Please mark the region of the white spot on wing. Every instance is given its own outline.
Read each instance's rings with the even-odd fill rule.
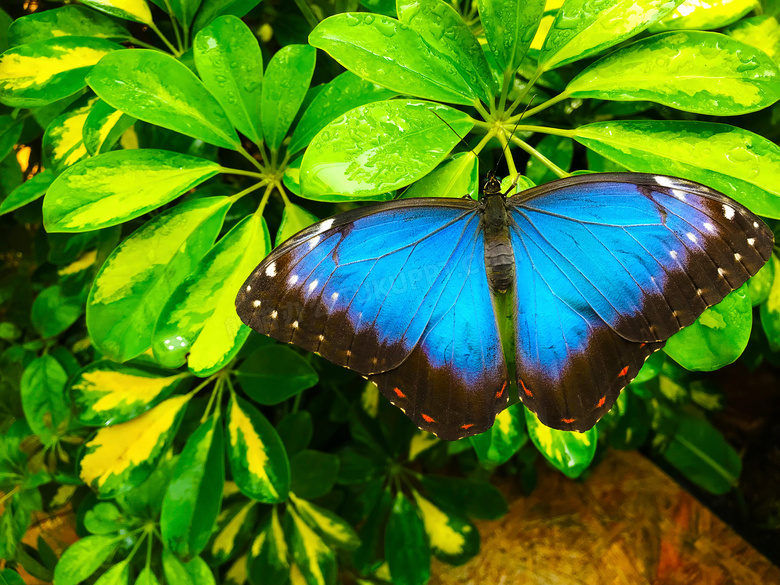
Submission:
[[[735,258],[737,261],[741,261],[742,257],[739,253],[735,253]]]
[[[729,204],[725,204],[723,205],[724,213],[725,217],[730,220],[734,218],[735,212],[734,208],[728,205]]]
[[[331,228],[334,222],[334,221],[333,217],[322,222],[319,226],[317,233],[321,233]]]
[[[245,289],[247,293],[251,291],[251,285],[247,285]]]
[[[289,284],[291,285],[295,285],[299,279],[298,275],[293,274],[289,279]]]
[[[317,286],[318,284],[318,280],[315,280],[311,282],[308,287],[308,291],[311,293]]]
[[[686,235],[686,236],[691,242],[695,243],[697,242],[697,238],[696,237],[692,232],[688,232]]]
[[[293,329],[297,329],[299,324],[297,320],[292,323],[292,327]]]
[[[333,294],[332,292],[331,299],[334,301],[338,300],[339,294],[338,292],[334,292]]]
[[[707,231],[711,232],[711,233],[715,231],[714,225],[708,222],[705,222],[703,225]]]
[[[753,238],[748,238],[747,241],[749,245],[754,246],[755,244],[755,239]]]
[[[272,319],[276,319],[278,315],[278,312],[275,310],[273,310],[270,315]]]
[[[324,341],[324,335],[320,334],[318,337],[318,338],[320,342]]]
[[[677,252],[673,250],[672,250],[669,252],[672,259],[677,260],[678,256]]]
[[[753,226],[754,228],[758,228],[759,227],[759,223],[757,222],[753,222]]]
[[[256,308],[261,306],[261,302],[260,300],[257,300],[253,301],[253,306],[256,307]]]
[[[265,275],[269,277],[273,277],[276,276],[276,262],[271,262],[273,263],[269,264],[265,271]]]
[[[722,277],[725,275],[725,271],[721,268],[719,266],[718,270],[718,274]]]
[[[309,249],[311,250],[315,247],[317,246],[321,239],[321,236],[317,235],[308,241]]]
[[[675,183],[667,177],[663,176],[655,176],[654,178],[657,183],[662,186],[665,187],[671,188],[675,186]]]
[[[686,196],[685,192],[676,189],[672,189],[672,193],[674,197],[681,201],[685,202],[686,200]]]

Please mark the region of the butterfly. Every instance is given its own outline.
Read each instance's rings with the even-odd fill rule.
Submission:
[[[418,426],[450,441],[486,431],[509,402],[512,388],[545,425],[559,430],[587,431],[612,407],[621,390],[636,376],[646,359],[672,336],[753,276],[771,256],[774,235],[761,219],[732,199],[701,184],[674,177],[629,172],[569,176],[507,197],[496,177],[490,174],[480,199],[418,198],[367,205],[315,223],[283,243],[260,263],[237,294],[236,307],[242,321],[260,333],[305,348],[367,377]]]

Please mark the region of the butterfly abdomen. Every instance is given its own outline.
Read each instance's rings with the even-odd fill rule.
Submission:
[[[503,196],[499,194],[488,196],[485,201],[482,218],[485,242],[485,259],[487,278],[492,291],[499,293],[504,293],[513,285],[515,277],[515,260],[512,248],[508,226],[508,217]]]

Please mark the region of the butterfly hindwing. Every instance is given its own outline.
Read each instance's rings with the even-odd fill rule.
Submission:
[[[612,406],[620,391],[636,374],[647,357],[672,335],[692,322],[709,306],[714,305],[756,273],[772,252],[772,235],[763,223],[744,207],[703,186],[683,180],[647,175],[618,175],[583,177],[555,182],[555,189],[538,188],[510,199],[511,235],[517,275],[516,346],[517,376],[521,398],[548,426],[568,430],[587,430]]]
[[[318,353],[331,361],[371,377],[386,396],[420,426],[452,439],[487,429],[506,402],[506,392],[502,392],[499,409],[495,395],[508,379],[485,272],[484,245],[477,203],[471,200],[445,199],[420,199],[374,205],[369,213],[360,209],[314,224],[272,252],[248,278],[237,298],[237,312],[244,322],[260,332]]]

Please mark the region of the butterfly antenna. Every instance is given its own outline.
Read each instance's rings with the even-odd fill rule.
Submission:
[[[501,155],[495,166],[496,168],[495,172],[497,172],[499,165],[503,159],[505,155],[506,151],[510,144],[513,136],[522,119],[534,100],[538,96],[535,93],[531,98],[521,114],[510,135],[509,139],[504,147],[503,147]]]
[[[478,155],[474,150],[469,147],[464,138],[459,135],[457,131],[445,120],[434,111],[430,110],[431,114],[432,113],[444,123],[460,140],[464,144],[480,163],[482,162]]]

